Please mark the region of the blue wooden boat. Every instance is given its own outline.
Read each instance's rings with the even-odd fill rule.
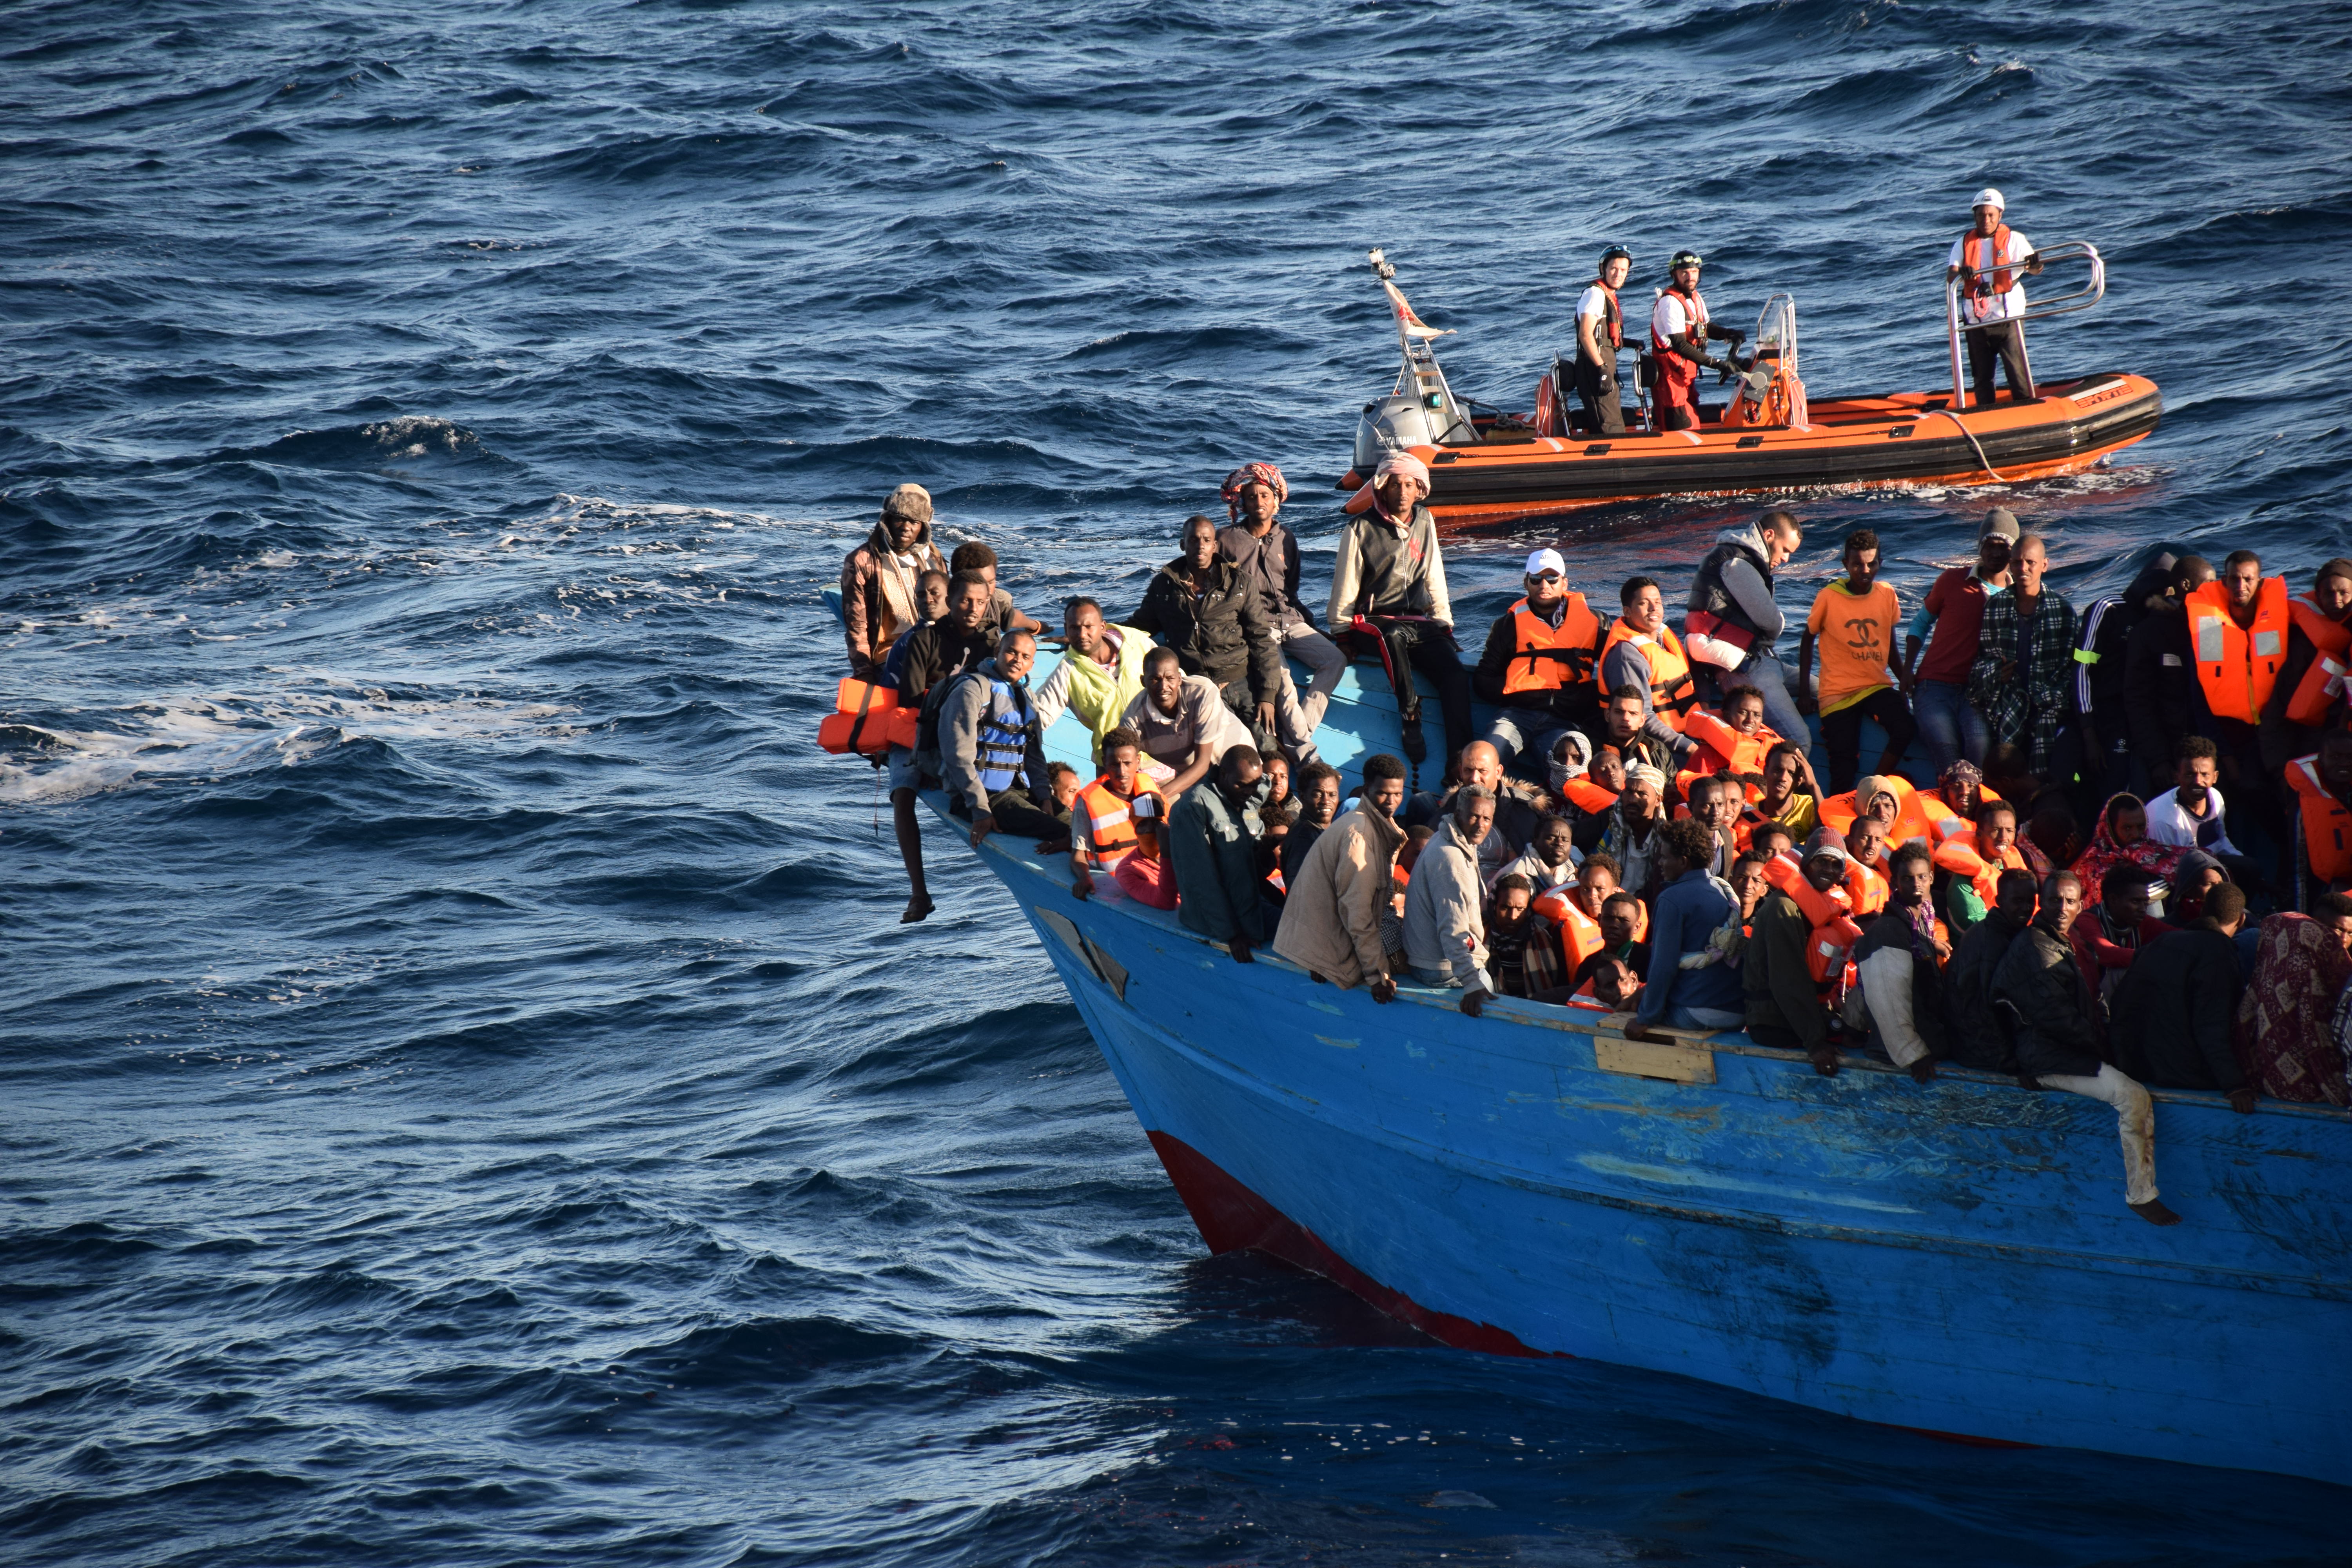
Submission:
[[[1727,1033],[1629,1042],[1604,1016],[1497,999],[1473,1020],[1438,992],[1404,984],[1391,1005],[1315,982],[1264,948],[1245,966],[1160,911],[1070,892],[1066,861],[999,836],[981,854],[1025,912],[1212,1251],[1255,1248],[1326,1277],[1453,1346],[1513,1355],[1578,1355],[1692,1376],[1866,1420],[1986,1443],[2070,1447],[2351,1483],[2352,1121],[2338,1109],[2268,1101],[2246,1117],[2212,1093],[2158,1090],[2158,1177],[2182,1226],[2152,1227],[2125,1207],[2115,1114],[2106,1105],[1955,1069],[1923,1087],[1882,1061],[1851,1056],[1841,1077],[1818,1078],[1803,1057]],[[1350,673],[1318,741],[1346,773],[1371,751],[1395,750],[1394,701]],[[1085,767],[1086,736],[1066,717],[1048,736],[1049,751]]]

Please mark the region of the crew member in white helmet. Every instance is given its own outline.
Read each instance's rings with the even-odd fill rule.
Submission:
[[[1974,197],[1974,226],[1952,245],[1947,276],[1961,278],[1959,308],[1976,407],[1989,408],[1994,400],[1994,365],[1997,355],[2014,402],[2037,402],[2024,348],[2021,318],[2028,307],[2021,276],[2040,275],[2044,265],[2026,237],[2011,229],[2003,220],[2005,202],[2000,190],[1987,187]]]

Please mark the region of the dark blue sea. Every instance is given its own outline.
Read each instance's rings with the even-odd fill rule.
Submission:
[[[2313,1483],[2066,1452],[1972,1449],[1595,1363],[1491,1360],[1426,1342],[1316,1278],[1204,1249],[1024,921],[943,831],[930,841],[939,914],[913,928],[872,773],[813,744],[843,658],[819,593],[898,481],[932,489],[946,538],[986,537],[1024,606],[1089,589],[1123,608],[1236,462],[1276,460],[1320,573],[1357,410],[1393,375],[1395,342],[1362,253],[1385,245],[1463,393],[1524,408],[1602,245],[1630,246],[1643,298],[1676,247],[1701,249],[1719,318],[1796,293],[1814,395],[1941,384],[1941,257],[1987,182],[2027,236],[2105,248],[2108,302],[2036,337],[2042,374],[2135,368],[2165,386],[2163,427],[2095,473],[2005,489],[1801,497],[1818,541],[1867,523],[1915,593],[1996,498],[2051,533],[2067,593],[2112,589],[2156,539],[2252,546],[2294,574],[2348,550],[2352,11],[2275,1],[2002,5],[1958,0],[960,5],[124,4],[14,4],[0,26],[0,1560],[52,1565],[1695,1563],[2342,1563],[2352,1495]],[[1588,589],[1647,567],[1677,593],[1703,540],[1755,503],[1669,500],[1456,542],[1456,596],[1496,613],[1531,540],[1561,542]],[[1832,570],[1818,547],[1791,572],[1793,597]],[[2021,1321],[2018,1355],[2064,1357]]]

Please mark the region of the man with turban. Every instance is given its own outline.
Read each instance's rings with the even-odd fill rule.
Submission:
[[[1272,463],[1253,462],[1233,471],[1221,490],[1232,521],[1217,535],[1220,549],[1259,590],[1264,608],[1284,654],[1306,663],[1311,672],[1310,687],[1302,699],[1285,662],[1277,704],[1277,726],[1284,747],[1295,754],[1313,755],[1312,737],[1349,660],[1319,628],[1299,595],[1301,560],[1297,537],[1276,518],[1288,493],[1283,473]]]
[[[1433,517],[1423,502],[1430,490],[1429,468],[1410,453],[1392,452],[1381,462],[1372,479],[1348,505],[1359,514],[1340,532],[1327,621],[1352,653],[1381,658],[1397,699],[1405,755],[1416,767],[1428,754],[1421,726],[1421,698],[1412,678],[1417,671],[1436,686],[1444,718],[1447,767],[1472,738],[1470,682],[1454,638],[1452,611]]]

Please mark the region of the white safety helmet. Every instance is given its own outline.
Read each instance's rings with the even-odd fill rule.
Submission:
[[[2005,203],[2000,190],[1991,187],[1986,187],[1978,193],[1971,203],[1972,207],[1990,206],[1998,210],[2005,210]]]

